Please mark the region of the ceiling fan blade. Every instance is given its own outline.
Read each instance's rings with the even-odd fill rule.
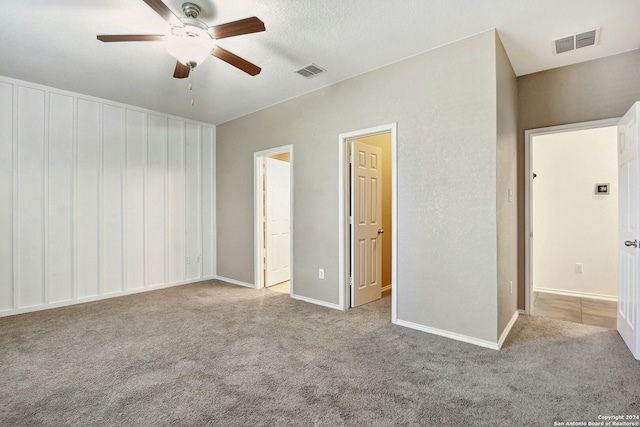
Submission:
[[[173,26],[183,26],[183,24],[175,14],[160,0],[142,0],[164,19]]]
[[[265,31],[265,26],[263,22],[255,16],[248,18],[212,27],[214,39],[219,39],[258,32]]]
[[[212,51],[212,55],[220,59],[253,76],[257,75],[261,72],[261,68],[234,54],[220,47],[216,46],[214,50]]]
[[[189,76],[191,68],[190,67],[183,64],[179,61],[177,61],[173,77],[176,78],[181,79],[186,78]]]
[[[164,41],[166,36],[160,35],[98,35],[97,39],[103,42],[128,42],[151,41]]]

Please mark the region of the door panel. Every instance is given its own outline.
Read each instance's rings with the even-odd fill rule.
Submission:
[[[266,263],[265,286],[270,286],[290,280],[290,163],[272,158],[265,158],[265,213]]]
[[[382,230],[381,217],[381,167],[381,148],[356,141],[351,141],[351,150],[353,161],[351,179],[351,194],[352,218],[356,218],[351,229],[352,252],[351,256],[352,268],[351,306],[355,307],[381,298],[381,252],[379,248],[379,235]]]
[[[640,341],[638,323],[639,288],[638,267],[639,260],[638,251],[640,234],[638,228],[639,214],[638,209],[640,196],[638,182],[638,124],[638,103],[636,103],[619,122],[618,129],[619,200],[619,276],[617,322],[618,331],[636,359],[640,359]]]

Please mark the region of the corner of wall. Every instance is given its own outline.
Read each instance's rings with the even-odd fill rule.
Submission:
[[[517,312],[518,278],[517,252],[518,248],[517,193],[517,111],[518,105],[516,76],[510,61],[498,34],[496,30],[495,36],[496,58],[496,107],[497,111],[496,136],[496,187],[497,253],[497,335],[502,337],[505,331],[509,330],[513,317],[513,313]]]

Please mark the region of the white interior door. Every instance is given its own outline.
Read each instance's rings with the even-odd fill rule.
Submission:
[[[636,103],[619,122],[618,129],[619,200],[619,271],[617,327],[620,334],[636,359],[640,359],[640,340],[638,324],[638,308],[640,296],[639,290],[640,286],[638,248],[639,244],[639,207],[640,191],[638,171],[638,152],[639,148],[638,139],[639,135],[638,128],[638,103]]]
[[[352,169],[351,176],[351,271],[352,275],[351,296],[351,306],[355,307],[381,298],[381,251],[379,235],[383,232],[381,218],[381,148],[356,141],[351,141],[351,148]]]
[[[265,211],[265,286],[270,286],[290,280],[290,164],[284,161],[266,157],[265,162],[265,197],[264,201]]]

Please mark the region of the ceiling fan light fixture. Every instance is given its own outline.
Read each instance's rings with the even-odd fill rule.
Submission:
[[[98,35],[97,39],[102,42],[155,42],[164,41],[166,49],[170,55],[177,59],[173,77],[179,79],[183,79],[190,76],[190,71],[210,56],[214,56],[248,74],[254,76],[260,73],[261,68],[238,56],[216,45],[214,40],[265,31],[265,24],[255,16],[209,27],[206,23],[197,19],[202,9],[197,4],[188,2],[182,5],[183,12],[186,17],[180,18],[161,0],[145,0],[143,1],[171,26],[171,31],[169,35],[138,35],[134,34],[116,35]]]
[[[171,34],[166,37],[166,48],[169,54],[174,57],[183,64],[192,68],[202,63],[211,53],[215,46],[214,40],[206,29],[199,28],[194,26],[186,25],[183,27],[173,27]]]

